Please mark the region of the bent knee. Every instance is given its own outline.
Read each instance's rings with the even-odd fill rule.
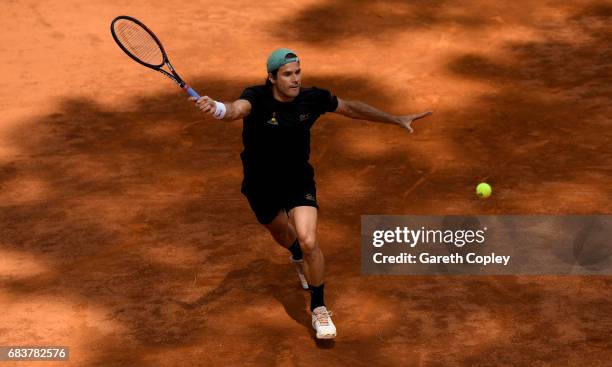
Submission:
[[[313,234],[304,234],[298,236],[298,240],[300,244],[300,246],[303,252],[307,254],[312,252],[316,250],[317,248],[316,236]]]
[[[288,227],[284,228],[278,228],[280,227],[275,228],[271,228],[267,227],[271,235],[277,240],[283,240],[289,237],[289,231]]]

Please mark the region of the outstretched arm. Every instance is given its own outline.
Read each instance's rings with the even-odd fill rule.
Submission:
[[[250,102],[244,99],[239,99],[230,103],[223,103],[223,107],[219,106],[220,102],[215,101],[208,96],[204,96],[199,99],[192,97],[188,98],[195,103],[197,108],[199,108],[202,112],[207,113],[216,118],[229,121],[242,118],[248,115],[251,110],[251,106]],[[220,113],[222,108],[226,111],[221,115]]]
[[[421,113],[410,115],[395,116],[375,108],[365,103],[358,101],[349,101],[338,98],[338,106],[335,112],[341,114],[350,118],[371,121],[375,122],[392,123],[398,124],[407,129],[412,133],[413,131],[411,124],[413,121],[427,116],[431,114],[431,111],[426,111]]]

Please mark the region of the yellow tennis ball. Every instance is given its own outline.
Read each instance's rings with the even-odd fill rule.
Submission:
[[[476,194],[481,198],[487,198],[491,195],[492,191],[492,187],[487,183],[482,182],[484,183],[479,183],[476,188]]]

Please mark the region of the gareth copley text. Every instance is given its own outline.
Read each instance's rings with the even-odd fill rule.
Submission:
[[[422,253],[417,255],[408,253],[402,253],[398,255],[389,256],[378,253],[373,254],[372,259],[373,263],[378,264],[465,264],[476,264],[486,266],[492,264],[499,264],[505,266],[509,265],[510,256],[497,255],[494,251],[492,254],[483,255],[475,253],[461,254],[456,253],[447,255],[434,255],[427,253]]]

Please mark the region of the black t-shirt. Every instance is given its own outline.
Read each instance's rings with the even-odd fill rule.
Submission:
[[[246,88],[240,97],[251,102],[251,113],[243,119],[243,141],[244,149],[241,154],[244,171],[244,184],[249,185],[267,184],[279,179],[300,180],[313,178],[313,169],[308,162],[310,151],[310,129],[319,116],[327,112],[332,112],[336,110],[338,103],[337,97],[327,90],[314,87],[301,89],[297,97],[292,102],[281,102],[273,98],[271,87],[262,85]]]

